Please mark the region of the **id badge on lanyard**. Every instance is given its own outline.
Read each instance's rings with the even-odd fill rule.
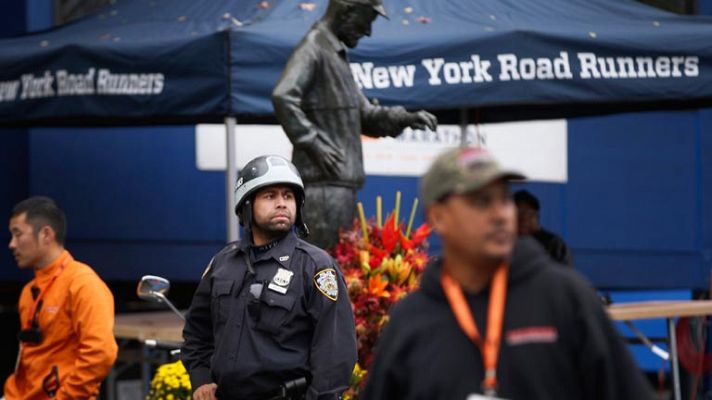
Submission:
[[[485,377],[482,383],[484,394],[469,394],[466,400],[506,400],[496,396],[497,380],[497,365],[500,348],[508,279],[508,264],[501,264],[494,273],[491,284],[487,316],[487,331],[484,340],[480,334],[471,311],[460,286],[445,270],[441,275],[441,284],[445,295],[458,324],[465,334],[479,349],[482,354]]]
[[[466,400],[507,400],[509,399],[499,398],[501,397],[488,396],[480,394],[470,394],[467,398]]]

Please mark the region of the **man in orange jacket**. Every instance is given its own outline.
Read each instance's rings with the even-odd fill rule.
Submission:
[[[33,268],[35,276],[23,289],[19,301],[21,329],[18,335],[20,350],[15,371],[7,380],[4,387],[4,398],[8,400],[21,399],[93,399],[98,395],[101,382],[108,373],[117,356],[117,345],[113,334],[114,312],[113,296],[107,286],[89,266],[74,260],[70,253],[64,249],[65,227],[65,216],[53,200],[45,197],[32,197],[17,204],[12,211],[9,226],[11,237],[9,248],[21,269]]]

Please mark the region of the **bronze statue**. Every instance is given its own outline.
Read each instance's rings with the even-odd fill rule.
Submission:
[[[330,248],[338,242],[338,228],[348,228],[352,225],[356,203],[356,192],[363,184],[365,176],[360,136],[362,134],[375,137],[398,136],[405,127],[436,130],[436,117],[426,111],[408,112],[402,107],[384,107],[371,104],[364,96],[353,78],[347,58],[346,47],[354,48],[362,37],[371,35],[371,25],[378,15],[387,16],[381,0],[330,0],[326,13],[312,27],[293,52],[272,94],[272,99],[276,115],[294,147],[292,161],[300,171],[306,187],[305,221],[311,230],[310,241],[323,248]]]

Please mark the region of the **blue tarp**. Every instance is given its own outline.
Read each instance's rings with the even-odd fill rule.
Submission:
[[[446,109],[507,107],[514,112],[525,106],[539,115],[563,115],[626,105],[712,105],[712,18],[679,16],[626,0],[386,0],[390,21],[379,18],[374,26],[372,38],[365,38],[350,55],[354,74],[367,96],[384,104],[402,104],[410,108]],[[271,115],[270,93],[293,47],[325,9],[328,0],[235,0],[213,1],[177,0],[117,0],[97,14],[53,30],[0,41],[0,125],[68,122],[81,125],[103,120],[135,122],[180,121],[185,122],[208,121],[230,115]]]

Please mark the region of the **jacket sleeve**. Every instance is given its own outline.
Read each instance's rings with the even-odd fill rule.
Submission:
[[[405,128],[409,125],[409,117],[410,113],[400,106],[391,107],[379,106],[371,104],[362,92],[359,92],[361,121],[363,134],[372,137],[382,137],[389,136],[394,137],[400,135]]]
[[[333,266],[322,268],[317,271],[311,283],[313,290],[309,306],[309,311],[315,326],[310,352],[310,368],[312,379],[306,395],[306,400],[336,400],[348,387],[353,370],[357,360],[357,352],[354,319],[350,301],[343,276],[338,266],[333,262]],[[318,280],[321,274],[328,274],[330,270],[334,272],[338,293],[335,300],[326,295],[334,293],[322,291],[328,283],[329,276],[324,276],[320,284]]]
[[[298,47],[290,58],[272,93],[272,101],[276,117],[284,129],[291,142],[296,146],[308,145],[314,142],[318,135],[323,135],[316,126],[310,121],[302,107],[304,92],[311,86],[315,73],[315,69],[313,65],[316,61],[313,52],[306,47]]]
[[[189,374],[193,390],[205,384],[212,383],[210,361],[214,351],[214,345],[213,326],[211,316],[211,272],[213,261],[211,261],[198,286],[187,314],[183,332],[184,343],[181,349],[181,358]]]
[[[112,293],[96,274],[84,274],[75,278],[70,287],[70,306],[72,310],[72,321],[73,329],[78,338],[79,345],[74,365],[74,369],[65,377],[57,394],[57,399],[72,399],[89,398],[98,394],[100,385],[103,380],[109,372],[117,357],[118,347],[113,333],[115,316],[114,311],[114,301]]]
[[[637,399],[645,400],[655,398],[652,389],[627,349],[621,337],[608,317],[600,300],[593,290],[586,283],[581,283],[576,290],[579,294],[579,312],[576,319],[576,329],[581,335],[577,344],[579,377],[583,385],[582,390],[585,399],[603,399],[614,400]]]

